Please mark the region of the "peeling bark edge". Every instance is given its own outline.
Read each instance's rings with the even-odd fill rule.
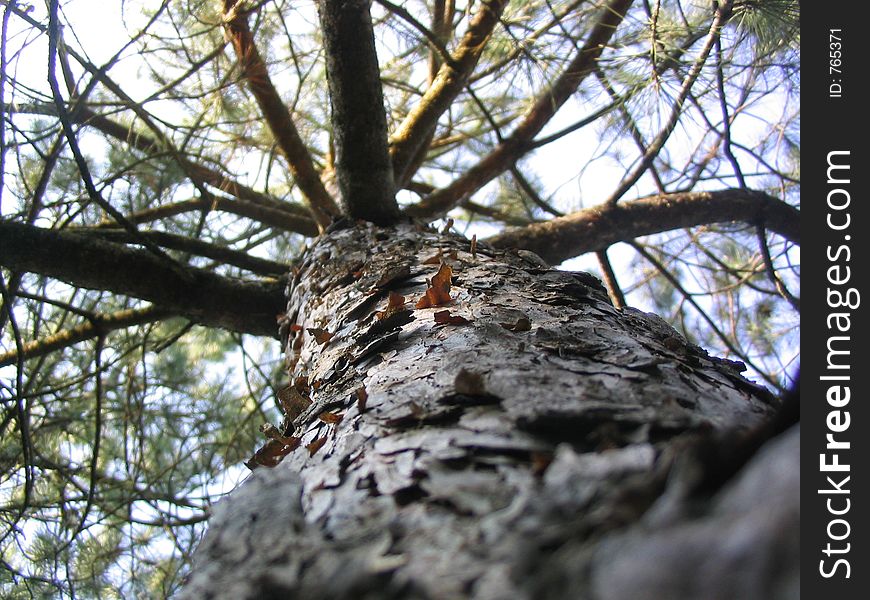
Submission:
[[[10,269],[42,274],[76,286],[114,292],[153,302],[159,308],[201,324],[249,334],[277,337],[276,315],[282,311],[285,303],[281,280],[260,283],[235,280],[189,266],[183,275],[173,270],[150,252],[130,249],[120,245],[64,231],[56,231],[0,220],[0,264]]]

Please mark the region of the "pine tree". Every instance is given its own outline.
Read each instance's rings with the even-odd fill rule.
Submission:
[[[792,598],[797,582],[797,416],[794,395],[778,398],[796,376],[799,224],[797,2],[726,2],[703,7],[677,2],[386,2],[162,3],[158,8],[124,5],[120,50],[96,44],[101,28],[55,0],[45,10],[3,2],[0,272],[3,383],[0,589],[10,597],[171,596],[208,597],[732,598]],[[249,470],[254,475],[212,511],[215,500]]]

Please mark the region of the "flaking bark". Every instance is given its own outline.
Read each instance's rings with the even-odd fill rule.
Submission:
[[[282,424],[282,435],[299,438],[298,447],[273,469],[261,468],[216,511],[182,598],[588,598],[594,600],[733,598],[787,598],[797,585],[797,432],[793,430],[752,456],[759,443],[750,435],[776,411],[777,403],[767,392],[738,375],[743,365],[709,356],[655,316],[631,309],[615,310],[598,281],[587,274],[549,270],[532,257],[479,245],[473,253],[468,241],[406,226],[391,229],[363,226],[331,231],[308,251],[288,292],[287,378],[311,397],[309,406]],[[443,263],[451,266],[450,300],[430,308],[413,308],[429,287],[446,288]],[[750,446],[745,455],[719,451]]]

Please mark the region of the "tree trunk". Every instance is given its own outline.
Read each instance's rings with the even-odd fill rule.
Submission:
[[[739,376],[740,364],[708,356],[656,316],[612,307],[598,281],[586,274],[549,270],[532,256],[472,246],[467,240],[404,224],[394,229],[347,225],[327,233],[309,249],[289,288],[286,352],[291,385],[280,394],[287,416],[270,448],[272,456],[290,452],[278,467],[260,470],[216,508],[183,595],[188,598],[431,598],[750,599],[798,597],[798,434],[796,426],[760,449],[764,440],[788,428],[782,423],[766,425],[780,404],[764,390]],[[250,464],[269,464],[270,452],[262,452]]]

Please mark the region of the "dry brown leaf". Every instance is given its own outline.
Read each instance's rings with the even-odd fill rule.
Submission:
[[[309,452],[310,457],[314,455],[325,443],[328,437],[324,436],[314,440],[310,443],[306,445],[306,448]]]
[[[472,236],[470,247],[470,251],[472,255],[473,258],[476,259],[477,255],[476,256],[477,246],[477,236],[476,234]]]
[[[308,333],[312,335],[315,339],[318,344],[323,345],[329,342],[333,338],[334,334],[324,329],[318,328],[307,328]]]
[[[447,263],[442,263],[439,270],[430,282],[429,286],[424,295],[416,304],[416,308],[426,308],[444,305],[451,301],[450,293],[451,285],[452,269]]]
[[[436,254],[429,257],[423,260],[422,264],[426,265],[433,264],[439,264],[443,262],[443,252],[440,248]]]
[[[368,397],[368,394],[365,387],[359,387],[355,392],[357,399],[357,405],[359,413],[363,413],[365,410]]]
[[[337,424],[343,419],[343,415],[335,413],[329,412],[324,412],[317,417],[323,422],[329,424]]]
[[[545,472],[552,462],[554,457],[551,452],[534,451],[531,453],[532,469],[532,473],[536,476],[542,476]]]
[[[383,320],[391,316],[397,312],[404,309],[406,301],[403,295],[393,291],[389,291],[388,302],[385,310],[376,312],[376,316],[378,320]]]
[[[261,466],[269,467],[273,467],[280,463],[283,458],[298,447],[301,441],[299,438],[292,437],[284,438],[289,443],[276,439],[270,439],[261,447],[260,447],[248,461],[244,463],[249,469],[253,470]]]
[[[434,317],[435,323],[439,325],[464,325],[472,323],[467,319],[458,315],[451,315],[449,310],[435,312]]]
[[[302,395],[309,396],[310,388],[307,376],[299,376],[295,378],[293,385]]]

